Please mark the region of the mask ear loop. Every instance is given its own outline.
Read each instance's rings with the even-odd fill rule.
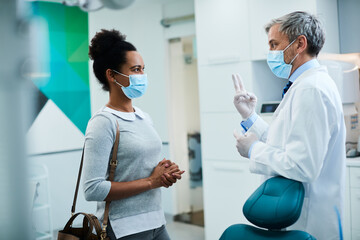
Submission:
[[[124,86],[120,84],[120,83],[115,80],[117,79],[114,79],[114,82],[118,85],[122,87],[124,87]]]
[[[296,37],[283,51],[284,53],[285,51],[285,50],[289,48],[297,39]],[[289,64],[291,65],[296,58],[299,54],[298,52],[292,60],[291,60]]]
[[[112,69],[112,71],[118,74],[129,78],[129,76],[124,74]],[[114,82],[120,86],[125,88],[125,86],[121,85],[119,82],[118,83],[114,77]]]
[[[297,53],[294,58],[293,58],[289,64],[291,65],[296,58],[299,54],[300,53]]]
[[[124,74],[112,69],[112,71],[113,71],[118,74],[129,78],[129,76]]]
[[[290,47],[297,39],[296,37],[283,51],[284,51]],[[116,72],[116,71],[115,70],[115,72]]]

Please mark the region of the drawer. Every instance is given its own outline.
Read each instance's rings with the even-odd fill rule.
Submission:
[[[352,231],[352,236],[351,240],[360,240],[360,230],[356,230]]]
[[[351,227],[352,231],[357,230],[355,231],[360,231],[360,189],[353,189],[355,188],[351,189]],[[356,238],[358,239],[360,240],[360,238]]]
[[[350,187],[352,188],[357,187],[355,188],[360,188],[360,167],[351,167],[350,170]]]
[[[214,161],[205,159],[203,162],[204,186],[203,184],[204,195],[205,225],[205,234],[207,240],[214,240],[219,239],[224,230],[232,224],[241,223],[248,223],[242,212],[243,205],[247,199],[260,184],[260,175],[251,174],[249,170],[249,162],[233,161]]]

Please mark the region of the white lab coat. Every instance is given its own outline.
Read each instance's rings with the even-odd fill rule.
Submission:
[[[259,117],[248,131],[256,133],[260,140],[252,149],[250,160],[250,171],[270,176],[279,175],[303,182],[305,187],[305,198],[300,219],[289,229],[296,229],[305,231],[311,234],[319,240],[326,240],[339,239],[339,230],[337,217],[334,207],[336,206],[342,214],[345,191],[345,161],[346,157],[345,148],[346,131],[341,100],[336,85],[327,73],[327,68],[322,66],[307,70],[298,77],[285,95],[273,116],[273,120],[270,126]]]

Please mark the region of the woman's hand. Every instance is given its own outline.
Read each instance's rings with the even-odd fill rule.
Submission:
[[[181,176],[185,171],[180,170],[177,164],[174,163],[169,160],[166,160],[165,158],[159,163],[164,164],[166,165],[169,170],[169,172],[165,172],[162,176],[162,181],[163,185],[162,186],[167,188],[173,185],[176,181],[181,179],[182,176]]]
[[[181,171],[176,164],[164,158],[163,160],[159,162],[159,164],[155,167],[153,172],[149,178],[151,184],[151,188],[155,188],[160,187],[162,186],[167,188],[177,181],[179,179],[181,179],[181,175],[186,171]]]

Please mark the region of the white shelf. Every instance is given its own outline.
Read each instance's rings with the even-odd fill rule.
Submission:
[[[50,204],[35,204],[33,208],[33,211],[39,211],[45,209],[49,209],[50,208]]]
[[[357,157],[353,158],[346,158],[346,165],[350,167],[350,166],[355,167],[360,167],[360,157]]]
[[[52,233],[48,232],[36,232],[35,239],[38,240],[53,239]]]

